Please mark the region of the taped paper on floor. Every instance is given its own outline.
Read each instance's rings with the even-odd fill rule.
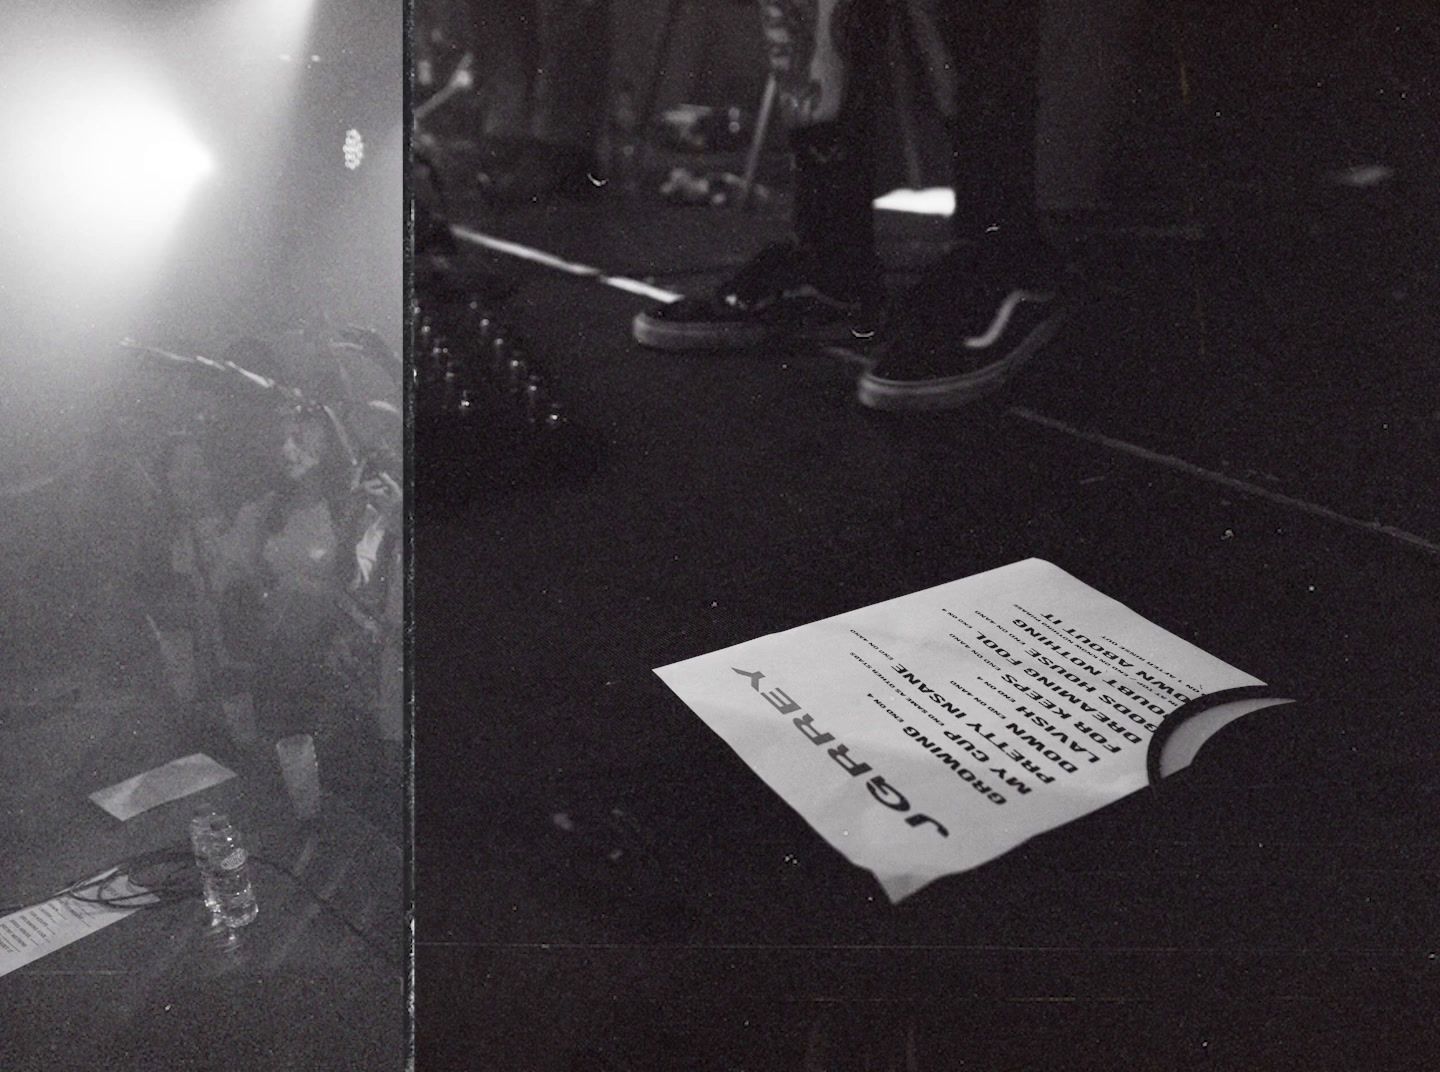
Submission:
[[[654,672],[827,841],[855,864],[872,872],[895,903],[940,877],[978,867],[1039,834],[1106,806],[1147,784],[1146,745],[1162,718],[1186,700],[1218,690],[1263,683],[1148,621],[1048,562],[1031,559],[660,668]]]
[[[173,761],[91,794],[90,799],[114,817],[123,821],[150,809],[200,791],[235,777],[235,773],[202,753],[197,753]]]

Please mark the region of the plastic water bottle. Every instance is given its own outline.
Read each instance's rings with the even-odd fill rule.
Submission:
[[[197,814],[191,821],[191,838],[193,851],[202,876],[205,902],[212,915],[212,924],[233,930],[251,923],[258,914],[258,907],[249,875],[246,852],[241,843],[239,832],[224,815],[211,810]]]

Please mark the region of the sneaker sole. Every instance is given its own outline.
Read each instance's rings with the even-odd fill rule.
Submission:
[[[771,339],[796,340],[818,344],[858,344],[871,336],[857,334],[849,325],[839,324],[821,327],[787,330],[773,329],[761,324],[745,322],[719,325],[712,323],[679,324],[655,318],[643,312],[636,315],[632,322],[632,337],[642,346],[666,351],[731,350],[754,348]]]
[[[857,393],[860,404],[873,409],[896,412],[913,412],[957,408],[985,397],[1001,389],[1016,372],[1036,356],[1041,349],[1053,339],[1069,315],[1066,309],[1041,322],[1004,358],[969,373],[939,379],[915,382],[887,380],[866,373],[859,379]]]
[[[687,324],[671,322],[655,318],[643,312],[636,315],[632,323],[632,334],[636,342],[649,348],[672,351],[745,349],[757,346],[765,339],[767,333],[762,325],[745,322],[720,324],[710,323]]]

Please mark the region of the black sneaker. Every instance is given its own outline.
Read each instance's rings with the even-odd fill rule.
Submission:
[[[874,361],[858,382],[858,400],[867,407],[890,411],[925,411],[960,407],[999,390],[1056,336],[1080,294],[1078,275],[1052,269],[1022,270],[1002,267],[1018,261],[987,263],[970,252],[959,251],[942,259],[904,299],[884,333]]]
[[[859,267],[837,265],[833,260],[792,242],[770,244],[707,298],[686,298],[639,313],[633,321],[634,339],[644,346],[668,350],[735,349],[752,347],[773,336],[819,342],[852,342],[872,336],[883,306],[883,287],[879,263],[873,260]]]

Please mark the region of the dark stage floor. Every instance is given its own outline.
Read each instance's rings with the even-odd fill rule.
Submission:
[[[1434,253],[1407,247],[1389,204],[1355,198],[1313,208],[1299,225],[1258,207],[1203,243],[1139,247],[1129,289],[1104,298],[1003,397],[974,409],[916,419],[873,414],[854,401],[855,366],[808,348],[688,355],[648,353],[629,341],[629,322],[645,298],[477,248],[474,259],[521,282],[502,315],[530,340],[596,454],[592,472],[491,491],[467,508],[427,509],[423,484],[415,533],[418,1062],[421,1069],[1261,1068],[1380,1067],[1428,1053],[1440,973],[1436,716],[1440,525]],[[1294,717],[1237,725],[1164,795],[1137,795],[890,908],[872,880],[836,855],[650,672],[657,666],[1028,557],[1047,559],[1229,663],[1312,698]],[[456,222],[615,273],[697,293],[783,226],[782,204],[761,215],[600,201]],[[899,286],[940,247],[943,223],[885,214],[882,251]],[[499,464],[483,455],[455,459],[457,469]]]

